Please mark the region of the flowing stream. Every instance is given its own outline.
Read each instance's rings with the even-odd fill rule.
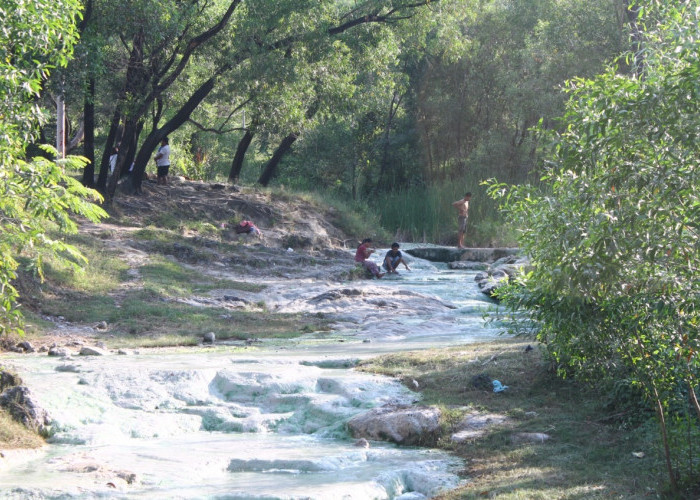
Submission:
[[[369,447],[358,446],[345,427],[349,418],[386,403],[413,403],[420,397],[391,378],[361,373],[351,369],[356,360],[385,353],[474,342],[493,338],[498,332],[484,324],[483,315],[493,304],[477,290],[473,272],[459,271],[408,256],[412,270],[380,280],[343,283],[323,283],[316,280],[265,280],[266,291],[245,298],[265,301],[270,309],[324,313],[338,319],[332,333],[310,334],[301,339],[256,343],[247,347],[220,344],[204,349],[145,351],[130,355],[84,356],[62,359],[41,355],[5,355],[1,362],[12,365],[31,389],[33,397],[52,416],[52,436],[44,450],[28,454],[0,471],[0,498],[132,498],[293,499],[424,499],[460,485],[461,460],[439,450],[397,446],[389,443],[371,442]]]

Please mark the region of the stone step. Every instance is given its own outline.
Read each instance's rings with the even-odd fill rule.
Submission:
[[[407,253],[415,257],[435,262],[473,261],[482,262],[493,262],[501,258],[519,254],[519,248],[466,248],[460,249],[452,247],[436,247],[415,248],[406,250]]]

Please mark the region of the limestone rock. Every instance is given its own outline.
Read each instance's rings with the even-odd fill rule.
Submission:
[[[361,448],[369,449],[370,445],[366,438],[361,438],[356,441],[355,440],[354,446]]]
[[[64,372],[79,373],[81,370],[79,366],[78,365],[70,364],[65,364],[55,367],[56,371],[60,372]]]
[[[90,346],[83,346],[80,351],[79,354],[83,356],[98,356],[109,355],[108,351],[105,350],[98,347]]]
[[[31,391],[26,386],[15,386],[4,391],[0,396],[0,407],[5,408],[13,418],[28,427],[36,430],[39,432],[44,432],[50,423],[50,419],[48,413],[34,402],[31,397]]]
[[[483,437],[491,427],[501,425],[506,422],[507,418],[503,415],[495,414],[486,414],[472,413],[465,416],[456,427],[456,431],[451,436],[451,441],[455,443],[465,443]]]
[[[406,252],[411,255],[416,257],[435,262],[473,261],[482,262],[493,262],[504,257],[518,254],[519,249],[515,248],[466,248],[460,249],[452,247],[447,247],[433,246],[431,247],[407,249]]]
[[[440,410],[436,408],[420,406],[405,406],[389,405],[373,409],[365,413],[353,417],[347,424],[353,437],[377,440],[386,440],[405,445],[417,445],[434,436],[439,430],[439,421],[441,414]]]
[[[62,357],[66,357],[70,355],[70,352],[65,348],[54,346],[53,346],[49,348],[48,352],[48,356]]]
[[[448,263],[448,267],[451,269],[484,271],[488,269],[488,264],[482,262],[468,261],[454,261]]]

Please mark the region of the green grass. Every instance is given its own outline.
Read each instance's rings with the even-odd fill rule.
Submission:
[[[206,276],[184,267],[173,261],[160,257],[155,257],[147,264],[139,268],[139,273],[144,282],[148,284],[148,288],[162,295],[173,297],[185,297],[208,292],[217,289],[228,289],[252,292],[260,292],[266,287],[261,285]]]
[[[479,179],[466,178],[429,186],[417,186],[381,196],[370,202],[379,215],[381,225],[396,235],[396,239],[406,241],[426,242],[438,244],[454,245],[457,241],[457,212],[452,206],[452,202],[461,199],[467,191],[474,193],[470,203],[468,227],[465,242],[466,246],[485,247],[516,247],[516,232],[505,223],[498,213],[497,203],[488,197]]]
[[[35,432],[28,429],[16,421],[4,410],[0,409],[0,449],[32,449],[41,447],[45,444],[44,440]]]
[[[42,316],[62,317],[69,323],[92,325],[104,321],[108,326],[107,331],[99,334],[110,347],[152,347],[197,345],[206,332],[214,332],[218,340],[261,338],[293,338],[309,332],[328,330],[327,320],[314,315],[278,314],[268,311],[263,301],[248,305],[243,309],[231,309],[216,303],[208,293],[217,290],[233,290],[256,293],[265,289],[264,285],[224,279],[197,271],[173,259],[173,254],[184,261],[206,262],[212,258],[211,241],[186,239],[171,230],[149,227],[131,234],[148,252],[142,263],[130,269],[122,253],[111,251],[104,238],[77,236],[71,241],[90,259],[87,267],[82,271],[47,263],[46,282],[42,284],[29,274],[23,273],[23,296],[30,323],[27,336],[35,338],[52,327]],[[216,248],[230,254],[230,245],[213,242]],[[186,304],[182,299],[202,299]]]
[[[150,284],[144,289],[132,291],[119,299],[108,295],[86,294],[75,292],[63,292],[60,296],[45,297],[42,307],[43,314],[62,317],[68,322],[93,324],[105,320],[109,326],[105,342],[112,347],[135,346],[195,345],[206,332],[214,332],[218,340],[258,338],[293,338],[312,331],[328,330],[328,321],[315,315],[281,314],[270,313],[258,305],[252,305],[253,310],[230,310],[223,307],[199,306],[178,302],[175,298],[189,296],[183,291],[192,283],[181,288],[166,282],[167,286],[163,286],[162,276],[158,276],[160,281]],[[228,289],[237,283],[222,280],[223,285]]]
[[[658,448],[656,423],[649,422],[632,429],[625,429],[603,409],[607,400],[605,395],[571,381],[561,381],[550,372],[538,349],[526,353],[523,341],[506,340],[497,342],[421,352],[390,355],[363,362],[359,369],[398,377],[410,388],[417,380],[425,404],[438,406],[446,410],[443,420],[444,432],[434,443],[465,458],[468,467],[464,472],[470,483],[438,498],[445,499],[470,498],[525,499],[590,499],[660,497],[665,477],[655,471],[663,471],[662,458]],[[509,424],[495,428],[484,438],[465,444],[453,444],[450,439],[453,426],[465,413],[476,410],[508,415]],[[481,373],[510,386],[508,390],[498,394],[474,387],[472,379]],[[544,432],[552,438],[541,444],[514,444],[510,437],[517,432]],[[645,452],[641,460],[632,453]]]
[[[87,293],[111,291],[117,288],[127,277],[126,273],[129,267],[120,257],[118,252],[107,247],[103,240],[81,235],[71,235],[66,238],[67,242],[77,247],[87,259],[87,264],[77,269],[73,267],[60,264],[56,259],[48,258],[44,264],[44,270],[47,280],[56,284],[83,291]]]
[[[355,201],[343,199],[328,192],[298,192],[280,188],[274,188],[269,190],[276,199],[292,201],[298,199],[304,200],[320,211],[336,227],[347,235],[358,235],[347,243],[351,246],[356,245],[355,239],[369,237],[381,242],[390,242],[393,237],[393,233],[387,231],[381,226],[379,214],[372,210],[365,201]]]

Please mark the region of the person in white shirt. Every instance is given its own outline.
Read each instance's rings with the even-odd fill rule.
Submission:
[[[109,161],[110,175],[112,175],[115,169],[118,156],[118,149],[119,148],[115,147],[112,149],[112,153],[110,156]]]
[[[166,136],[162,141],[157,153],[154,158],[157,168],[157,184],[166,185],[170,166],[170,153],[169,140]]]

